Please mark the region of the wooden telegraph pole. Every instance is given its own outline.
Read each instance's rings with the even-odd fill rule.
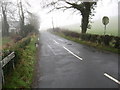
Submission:
[[[54,25],[53,18],[52,16],[52,20],[53,32],[54,30]]]

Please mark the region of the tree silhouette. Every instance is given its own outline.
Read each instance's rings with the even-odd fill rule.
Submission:
[[[81,25],[81,29],[82,29],[81,33],[86,33],[90,19],[92,18],[90,17],[95,15],[91,12],[94,10],[95,10],[95,5],[96,7],[97,2],[95,2],[95,0],[94,1],[92,0],[91,1],[89,0],[87,2],[84,0],[57,0],[53,1],[53,0],[49,2],[46,1],[44,4],[46,4],[42,7],[44,8],[48,7],[52,7],[52,10],[51,8],[50,12],[56,9],[61,9],[65,10],[70,9],[74,9],[73,12],[75,12],[75,10],[79,11],[80,12],[82,16]]]
[[[9,34],[9,26],[7,18],[7,9],[8,11],[7,7],[9,4],[9,2],[3,2],[5,1],[1,2],[2,14],[2,35],[4,36],[8,36]]]

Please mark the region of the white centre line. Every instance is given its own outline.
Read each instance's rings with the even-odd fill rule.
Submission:
[[[57,44],[59,44],[56,40],[52,40]]]
[[[77,58],[81,60],[83,60],[83,59],[75,54],[71,51],[65,47],[64,46],[62,47],[70,53]]]
[[[120,84],[120,81],[119,81],[106,73],[104,73],[104,77],[105,76],[112,80],[118,84]]]

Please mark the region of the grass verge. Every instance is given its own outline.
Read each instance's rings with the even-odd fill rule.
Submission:
[[[9,37],[1,37],[0,42],[0,50],[4,49],[2,48],[7,48],[11,45],[13,44],[13,40]]]
[[[78,38],[74,38],[70,36],[65,36],[64,34],[60,33],[53,32],[53,34],[60,36],[69,40],[71,40],[78,43],[90,46],[95,48],[99,50],[106,51],[110,51],[111,52],[120,54],[119,50],[118,49],[106,46],[95,43],[85,41],[81,40]]]
[[[21,57],[21,61],[17,66],[14,71],[13,71],[8,75],[7,76],[5,79],[5,84],[3,85],[3,89],[6,88],[30,88],[31,86],[33,75],[34,67],[35,61],[36,63],[35,57],[36,59],[36,50],[35,43],[37,39],[37,38],[36,36],[32,36],[31,41],[28,45],[27,45],[25,50],[23,50]]]
[[[4,37],[3,36],[2,41],[0,41],[1,44],[4,45],[13,40],[10,39],[10,37]]]

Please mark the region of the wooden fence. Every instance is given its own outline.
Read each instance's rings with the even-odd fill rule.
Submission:
[[[12,60],[13,60],[12,63],[13,69],[15,69],[14,64],[14,59],[13,58],[15,57],[15,53],[13,52],[11,53],[6,57],[2,60],[0,62],[0,70],[1,68],[0,73],[0,79],[1,77],[0,82],[0,89],[2,89],[2,84],[4,84],[5,80],[4,82],[4,77],[3,68],[6,64]]]

